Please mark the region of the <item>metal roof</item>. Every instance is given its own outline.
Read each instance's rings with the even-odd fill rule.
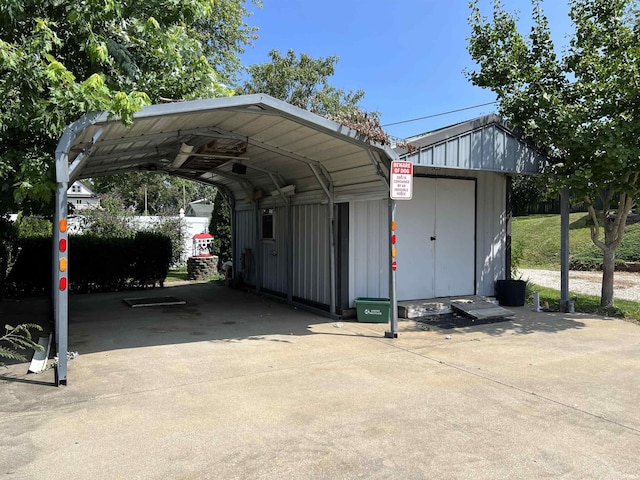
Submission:
[[[405,139],[418,149],[410,153],[400,149],[395,150],[404,160],[411,161],[416,167],[432,167],[468,170],[492,171],[510,174],[539,174],[547,159],[510,124],[497,115],[491,114]]]
[[[354,130],[268,96],[258,94],[147,106],[134,115],[134,124],[128,128],[105,112],[88,114],[69,126],[58,147],[57,158],[62,159],[68,151],[68,181],[134,171],[159,171],[217,186],[239,208],[250,208],[251,199],[271,198],[283,201],[286,195],[292,204],[318,202],[331,194],[338,201],[360,193],[374,191],[389,192],[384,180],[388,177],[389,162],[398,157],[392,149],[368,141]],[[57,171],[58,178],[67,174]]]

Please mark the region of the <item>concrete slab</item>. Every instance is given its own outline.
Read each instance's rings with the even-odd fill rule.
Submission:
[[[50,479],[179,478],[366,478],[493,479],[497,478],[640,479],[637,451],[640,447],[640,359],[640,326],[623,321],[578,315],[539,313],[516,307],[513,321],[445,331],[402,320],[398,340],[383,338],[388,325],[333,321],[242,292],[207,284],[163,289],[187,301],[187,305],[134,310],[121,302],[132,293],[75,296],[71,297],[70,348],[80,355],[69,363],[69,386],[53,388],[53,371],[26,376],[27,364],[15,364],[0,373],[0,424],[2,451],[0,473],[6,479],[35,479],[44,471]],[[0,302],[0,315],[7,324],[33,307],[32,320],[46,311],[38,301],[22,301],[20,309],[10,302]]]

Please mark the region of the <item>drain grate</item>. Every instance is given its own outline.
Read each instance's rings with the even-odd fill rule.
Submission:
[[[186,300],[181,300],[175,297],[166,296],[164,297],[154,297],[134,298],[124,299],[124,302],[133,308],[140,307],[165,306],[172,305],[182,305],[186,304]]]

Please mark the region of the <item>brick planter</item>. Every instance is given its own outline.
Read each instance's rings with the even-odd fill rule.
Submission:
[[[187,276],[188,280],[205,280],[218,274],[217,266],[218,260],[218,256],[197,257],[190,257],[187,261]]]

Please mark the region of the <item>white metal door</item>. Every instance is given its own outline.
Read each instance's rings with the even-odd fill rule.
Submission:
[[[475,181],[438,178],[436,184],[436,219],[435,262],[435,297],[439,297],[474,294],[475,266]]]
[[[475,293],[475,182],[469,180],[415,177],[413,199],[408,201],[397,201],[396,215],[397,251],[397,264],[396,289],[398,300],[407,300],[471,294]]]
[[[435,211],[436,191],[434,187],[434,179],[430,178],[414,177],[413,194],[412,200],[396,201],[396,233],[397,237],[396,250],[397,269],[396,274],[396,292],[398,300],[407,300],[425,298],[432,298],[434,294],[434,243],[429,239],[435,234]]]

